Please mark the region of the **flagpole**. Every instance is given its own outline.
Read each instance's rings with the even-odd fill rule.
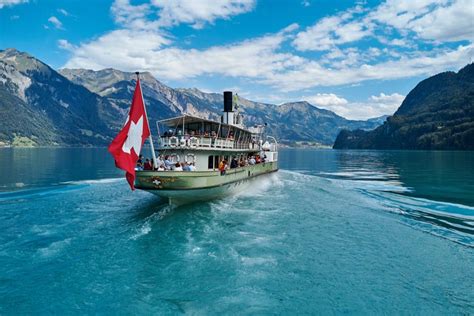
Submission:
[[[144,102],[143,92],[141,87],[141,83],[139,80],[139,72],[134,73],[137,75],[137,80],[140,86],[140,88],[142,100],[144,107],[145,116],[150,130],[149,140],[151,148],[152,156],[153,163],[154,169],[158,168],[157,163],[156,155],[155,153],[154,146],[152,138],[152,134],[150,126],[146,109],[145,100]]]

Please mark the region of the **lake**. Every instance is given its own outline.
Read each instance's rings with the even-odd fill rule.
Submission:
[[[224,199],[172,208],[159,198],[145,192],[130,191],[121,171],[116,169],[110,156],[104,148],[13,149],[0,149],[0,314],[96,314],[347,314],[474,314],[474,152],[374,151],[352,151],[285,149],[280,152],[280,172],[254,180],[251,190]]]

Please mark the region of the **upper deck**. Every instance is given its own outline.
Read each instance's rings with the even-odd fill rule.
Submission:
[[[263,128],[258,126],[250,129],[245,129],[242,125],[227,124],[197,117],[189,115],[183,115],[178,117],[162,120],[157,122],[157,126],[159,134],[159,149],[182,149],[205,150],[215,150],[249,152],[260,150],[260,141],[262,138]]]

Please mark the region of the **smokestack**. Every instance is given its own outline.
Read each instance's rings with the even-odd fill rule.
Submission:
[[[233,96],[231,91],[224,91],[223,95],[224,97],[224,112],[233,112]]]

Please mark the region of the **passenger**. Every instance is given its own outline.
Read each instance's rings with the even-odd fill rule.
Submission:
[[[237,168],[238,166],[238,162],[236,158],[234,158],[236,157],[232,158],[230,166],[231,169]]]
[[[255,165],[256,164],[256,160],[254,156],[253,156],[249,159],[248,163],[251,165]]]
[[[182,166],[183,171],[191,171],[190,168],[189,164],[187,163],[183,163]]]
[[[194,162],[190,164],[189,163],[189,168],[190,170],[188,171],[196,171],[196,168]]]
[[[167,170],[171,170],[174,164],[173,163],[169,158],[169,156],[165,156],[165,162],[164,160],[165,169]]]
[[[164,164],[160,164],[157,170],[158,171],[165,171],[165,167]]]
[[[147,158],[143,168],[145,170],[153,170],[153,166],[150,160],[150,159]]]
[[[219,163],[218,168],[221,173],[221,175],[225,175],[226,171],[225,173],[226,167],[226,162],[227,161],[223,160]]]
[[[157,166],[159,166],[163,164],[164,164],[163,156],[161,155],[157,157]]]
[[[183,169],[180,163],[178,161],[175,165],[174,171],[183,171]]]
[[[259,164],[261,161],[260,157],[258,154],[255,158],[256,164]]]
[[[140,154],[136,164],[135,170],[143,170],[143,155]]]

